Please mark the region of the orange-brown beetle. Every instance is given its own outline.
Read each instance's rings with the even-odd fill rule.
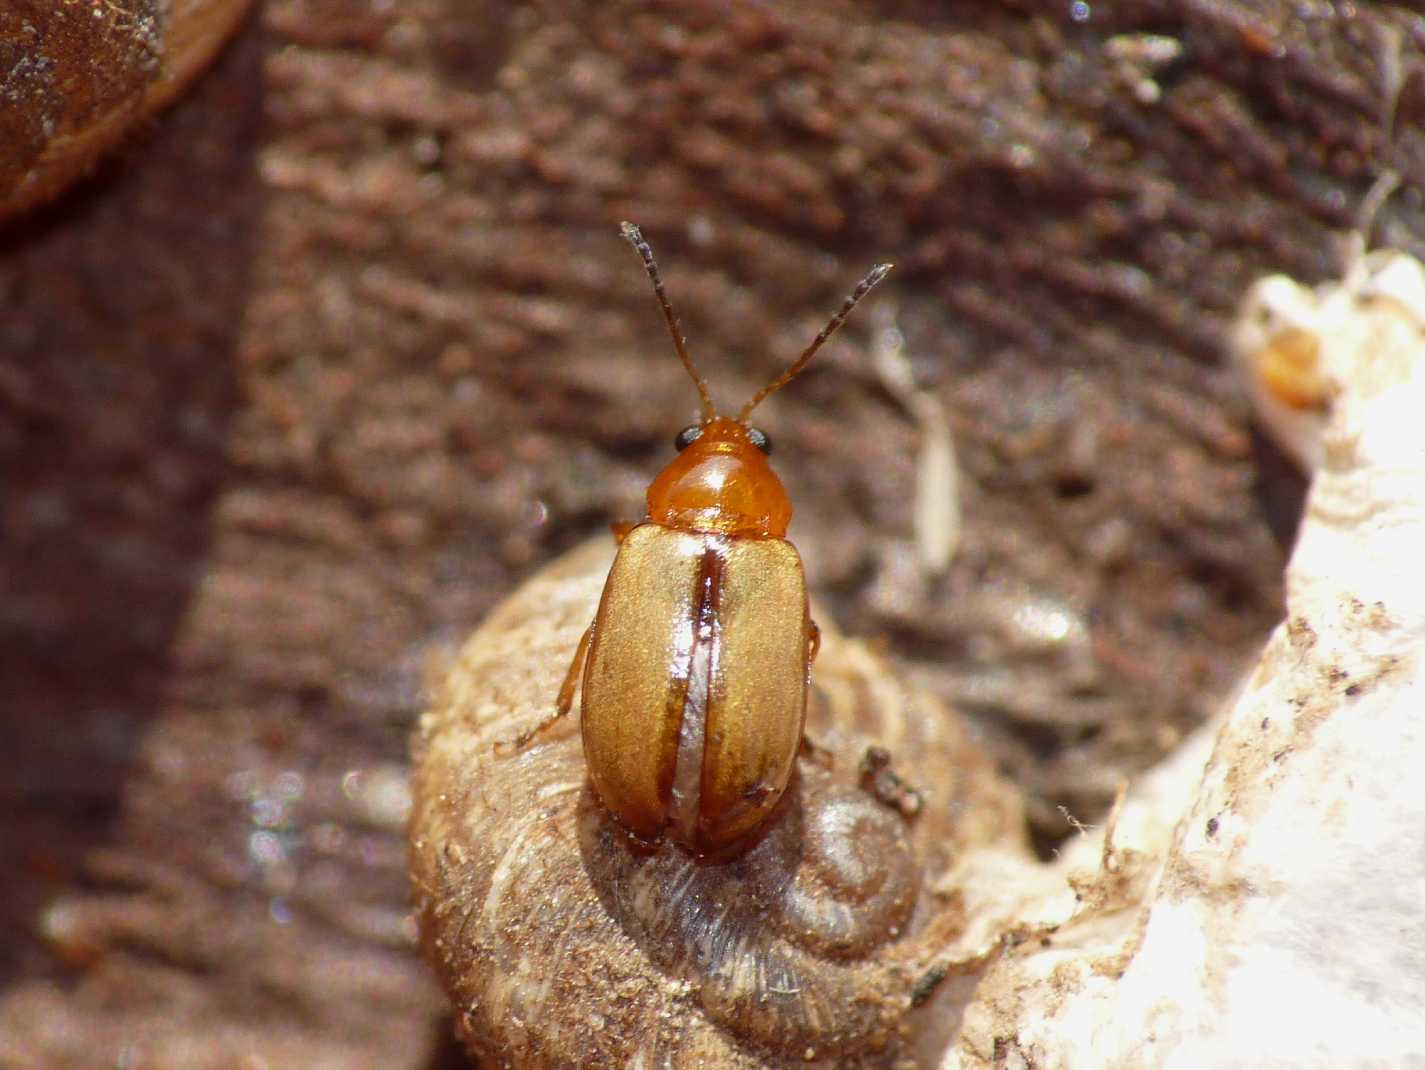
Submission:
[[[758,404],[797,375],[858,302],[891,269],[888,263],[872,270],[798,359],[731,418],[717,415],[705,382],[692,363],[651,253],[638,228],[626,222],[621,230],[643,259],[681,360],[697,387],[703,419],[677,436],[678,454],[649,485],[647,518],[623,535],[594,620],[582,638],[558,698],[555,718],[568,713],[582,664],[581,733],[594,792],[620,823],[643,840],[665,835],[699,854],[717,854],[734,847],[770,814],[789,782],[803,732],[810,667],[818,645],[799,554],[785,536],[792,509],[785,490],[768,463],[769,440],[745,421]]]

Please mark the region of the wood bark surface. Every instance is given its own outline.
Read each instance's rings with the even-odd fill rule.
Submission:
[[[886,645],[975,722],[1026,791],[1043,841],[1063,833],[1062,804],[1084,819],[1216,706],[1279,613],[1282,541],[1300,484],[1254,437],[1221,342],[1240,295],[1268,270],[1316,281],[1341,273],[1340,237],[1379,174],[1394,168],[1403,184],[1375,221],[1374,242],[1421,250],[1425,20],[1403,6],[1366,2],[640,3],[506,5],[465,0],[269,0],[192,92],[77,190],[0,230],[0,684],[7,741],[0,763],[0,1064],[23,1067],[455,1067],[441,999],[413,949],[402,829],[407,738],[439,659],[524,575],[610,521],[639,517],[643,489],[697,408],[619,220],[638,221],[653,244],[694,353],[724,405],[738,404],[802,348],[872,262],[898,267],[806,377],[759,412],[798,514],[791,530],[824,613]],[[919,382],[946,405],[957,448],[965,524],[955,565],[939,581],[916,570],[910,529],[917,428],[873,374],[869,349],[888,327],[900,329]]]

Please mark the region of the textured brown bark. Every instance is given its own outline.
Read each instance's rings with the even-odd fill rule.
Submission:
[[[1271,269],[1314,280],[1339,272],[1337,236],[1383,168],[1405,178],[1377,224],[1376,241],[1419,250],[1425,22],[1395,6],[1206,1],[1092,3],[1078,22],[1069,3],[647,4],[348,3],[271,0],[195,92],[93,182],[0,233],[0,456],[4,485],[0,670],[7,740],[0,762],[0,1063],[22,1066],[425,1066],[449,1057],[439,999],[416,958],[407,922],[399,786],[424,671],[524,574],[608,521],[637,517],[643,488],[696,406],[618,220],[637,220],[654,245],[692,346],[721,400],[742,399],[801,348],[870,263],[891,258],[898,268],[806,378],[759,413],[798,513],[792,531],[822,604],[851,632],[880,635],[977,722],[1036,803],[1039,831],[1054,835],[1062,802],[1084,817],[1209,710],[1277,614],[1280,561],[1243,404],[1221,351],[1222,329],[1249,280]],[[869,339],[894,321],[920,376],[950,407],[967,522],[957,563],[940,583],[916,575],[909,547],[915,429],[870,372]],[[1115,36],[1170,36],[1181,54],[1149,70]],[[1031,623],[1046,612],[1070,624],[1068,640],[1046,641]]]

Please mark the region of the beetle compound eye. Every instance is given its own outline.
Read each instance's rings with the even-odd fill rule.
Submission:
[[[767,455],[772,454],[772,442],[768,435],[759,429],[749,426],[748,431],[749,438],[753,445],[762,452]]]
[[[680,452],[684,450],[702,435],[702,425],[694,424],[686,427],[679,432],[674,441],[675,449]]]

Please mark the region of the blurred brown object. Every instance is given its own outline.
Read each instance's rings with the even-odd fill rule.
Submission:
[[[974,719],[988,747],[1026,789],[1043,843],[1062,833],[1061,804],[1083,820],[1214,707],[1277,616],[1282,555],[1256,487],[1261,471],[1222,335],[1249,282],[1271,270],[1311,282],[1340,273],[1335,240],[1381,169],[1403,175],[1375,238],[1419,250],[1425,155],[1421,20],[1394,5],[1243,2],[508,5],[461,0],[269,0],[227,53],[115,168],[0,230],[0,681],[7,745],[0,753],[0,858],[19,879],[0,883],[0,1064],[23,1066],[429,1066],[450,1031],[407,924],[402,775],[424,675],[523,575],[613,519],[629,520],[695,403],[616,224],[632,218],[656,243],[689,340],[720,398],[745,397],[797,351],[869,262],[897,262],[885,290],[918,388],[941,399],[954,435],[963,518],[957,559],[940,579],[921,572],[911,526],[918,430],[875,375],[870,320],[839,334],[791,397],[760,412],[797,512],[792,531],[825,616],[913,661],[919,679]]]
[[[0,10],[0,134],[0,219],[25,211],[49,199],[89,171],[144,119],[170,102],[213,57],[250,6],[250,0],[15,0]]]

